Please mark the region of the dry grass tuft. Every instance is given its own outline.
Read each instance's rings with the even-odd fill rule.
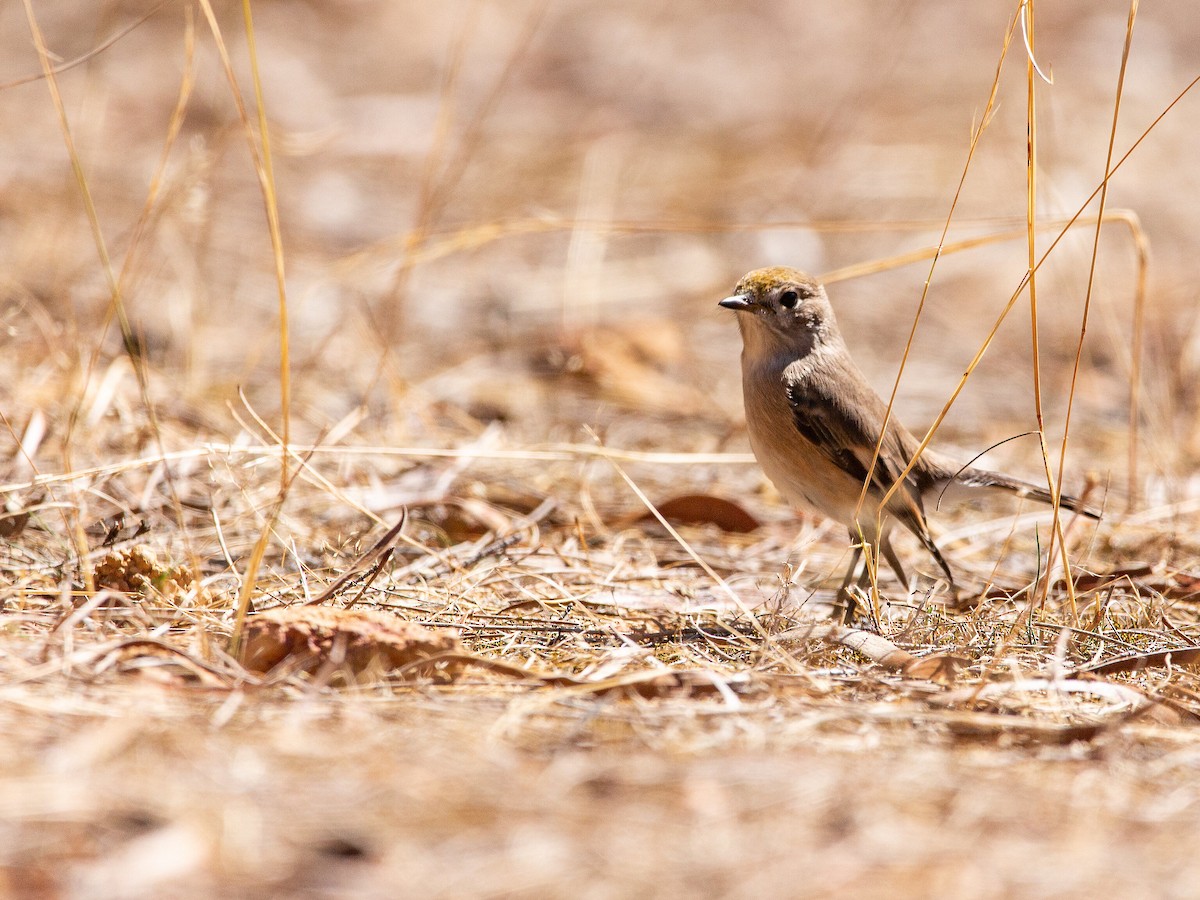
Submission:
[[[315,5],[271,0],[243,19],[203,4],[146,9],[123,2],[81,32],[76,11],[40,3],[0,9],[0,33],[29,51],[0,61],[0,312],[6,332],[0,491],[0,893],[16,896],[477,896],[706,896],[1186,894],[1198,879],[1200,559],[1195,373],[1200,369],[1194,274],[1194,139],[1179,112],[1156,120],[1190,84],[1196,30],[1186,10],[1151,10],[1153,51],[1125,41],[1134,20],[1084,2],[1040,10],[1036,31],[946,2],[880,19],[878,4],[741,4],[734,13],[696,0],[650,15],[643,5],[372,4],[333,16]],[[775,261],[835,273],[834,301],[856,357],[901,418],[969,456],[996,443],[987,464],[1082,483],[1107,514],[1099,526],[997,501],[930,515],[967,591],[954,598],[928,572],[913,593],[881,580],[873,617],[844,629],[827,618],[847,551],[843,533],[785,510],[748,455],[738,391],[735,330],[711,308],[743,270]],[[1039,97],[1038,191],[1025,167],[1028,85]],[[1031,322],[1016,322],[1031,260],[1040,265]],[[889,268],[934,258],[928,280]],[[36,55],[23,12],[37,18],[46,52]],[[821,35],[796,59],[795,34]],[[53,104],[35,73],[57,78]]]

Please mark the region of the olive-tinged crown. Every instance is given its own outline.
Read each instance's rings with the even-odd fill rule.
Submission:
[[[813,276],[799,270],[783,266],[776,266],[751,271],[739,281],[735,289],[735,294],[751,296],[756,298],[766,295],[781,284],[788,283],[809,287],[814,293],[821,285]]]

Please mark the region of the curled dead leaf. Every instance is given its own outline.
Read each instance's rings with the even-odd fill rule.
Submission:
[[[415,526],[419,529],[421,525],[432,526],[450,545],[477,539],[490,532],[499,532],[509,530],[512,520],[500,510],[481,499],[454,497],[436,501],[414,503],[408,508],[413,515]]]
[[[1135,563],[1102,573],[1077,572],[1074,577],[1074,585],[1077,591],[1099,591],[1107,588],[1127,586],[1131,588],[1151,591],[1169,599],[1194,601],[1200,598],[1200,575],[1185,571],[1164,571],[1149,564]],[[1063,585],[1062,579],[1057,579],[1056,586]]]
[[[713,525],[728,533],[750,533],[759,528],[761,523],[741,506],[733,501],[707,494],[689,494],[672,498],[658,504],[656,508],[665,519],[674,525]],[[648,511],[628,514],[612,524],[618,529],[626,528],[637,524],[656,523],[658,518]]]
[[[1091,591],[1101,589],[1121,581],[1132,582],[1139,581],[1152,574],[1154,568],[1148,564],[1136,564],[1114,569],[1104,573],[1095,573],[1083,571],[1074,572],[1074,588],[1079,591]]]
[[[674,524],[700,525],[711,524],[728,533],[751,533],[761,525],[758,520],[737,503],[720,497],[706,494],[692,494],[672,498],[659,505],[659,512]],[[652,518],[648,512],[641,519]]]
[[[286,661],[301,670],[312,671],[327,663],[357,673],[376,662],[389,670],[400,669],[428,675],[435,666],[421,664],[447,654],[462,654],[463,650],[456,632],[448,629],[432,629],[379,611],[293,607],[274,610],[251,617],[246,624],[243,663],[248,670],[264,673]]]
[[[1081,668],[1078,672],[1096,675],[1103,675],[1138,671],[1149,668],[1193,666],[1200,663],[1200,646],[1187,647],[1130,654],[1111,659]]]
[[[956,680],[958,673],[969,663],[966,659],[948,654],[936,654],[927,657],[917,658],[903,667],[904,674],[909,677],[923,679],[944,685],[952,684]]]
[[[19,537],[26,527],[30,519],[31,512],[30,507],[13,511],[6,511],[0,510],[0,539],[13,540]]]
[[[1181,572],[1172,575],[1173,586],[1163,593],[1171,599],[1180,599],[1193,600],[1200,599],[1200,575]]]

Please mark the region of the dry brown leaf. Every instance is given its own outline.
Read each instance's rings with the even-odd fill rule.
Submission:
[[[285,661],[307,672],[327,663],[358,673],[376,661],[389,670],[402,668],[426,675],[432,667],[419,665],[424,661],[448,654],[459,655],[464,652],[456,632],[448,629],[433,629],[401,619],[394,615],[371,610],[328,609],[316,607],[291,607],[263,613],[247,619],[243,665],[251,671],[265,673]]]
[[[1021,744],[1065,745],[1081,741],[1089,742],[1111,728],[1111,723],[1065,724],[1044,722],[1001,713],[956,712],[944,714],[939,721],[949,732],[959,737],[992,740],[1002,736]]]
[[[1106,573],[1076,572],[1074,576],[1074,587],[1080,591],[1088,591],[1100,589],[1122,580],[1128,580],[1137,582],[1153,572],[1153,567],[1146,564],[1137,564],[1118,568]]]
[[[948,685],[953,683],[956,679],[958,674],[969,662],[964,658],[948,654],[937,654],[930,656],[916,659],[903,668],[904,674],[910,677],[928,680],[939,684]]]
[[[1163,592],[1167,597],[1174,599],[1195,599],[1200,598],[1200,576],[1181,572],[1173,574],[1172,579],[1174,583],[1173,587]]]
[[[1130,654],[1080,668],[1078,672],[1099,675],[1138,671],[1148,668],[1157,668],[1171,666],[1191,666],[1200,663],[1200,647],[1187,647]]]
[[[476,498],[448,498],[442,501],[436,501],[424,504],[412,504],[409,509],[414,513],[414,521],[427,523],[442,532],[450,542],[455,544],[477,539],[490,532],[499,532],[508,530],[511,524],[510,518],[490,504]]]
[[[759,528],[761,523],[741,506],[733,501],[707,494],[690,494],[671,498],[658,505],[657,509],[666,519],[674,524],[695,525],[714,525],[727,533],[750,533]],[[652,513],[646,512],[637,517],[637,522],[656,521]]]
[[[1079,572],[1074,576],[1075,588],[1080,591],[1095,591],[1108,587],[1125,585],[1159,594],[1170,599],[1194,600],[1200,598],[1200,576],[1182,571],[1156,573],[1154,566],[1139,563],[1116,568],[1106,573]],[[1063,583],[1060,578],[1057,583],[1060,587]]]
[[[26,527],[30,519],[30,510],[27,508],[10,512],[0,512],[0,539],[13,540],[19,537]]]

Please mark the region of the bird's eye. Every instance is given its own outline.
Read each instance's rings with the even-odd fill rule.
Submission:
[[[798,293],[794,290],[789,290],[780,295],[780,304],[787,309],[793,309],[797,305],[799,298]]]

